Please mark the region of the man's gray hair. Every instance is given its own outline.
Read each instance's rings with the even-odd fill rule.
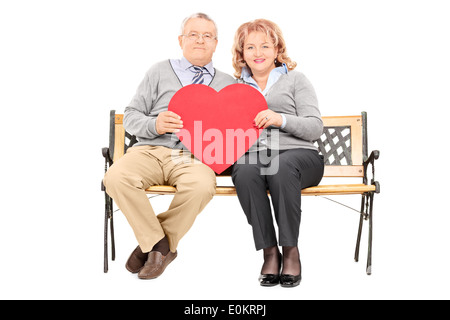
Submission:
[[[189,16],[184,19],[181,25],[180,35],[182,35],[184,33],[184,29],[187,22],[191,19],[195,18],[199,18],[204,19],[208,21],[211,21],[214,25],[216,32],[215,36],[218,37],[218,29],[216,24],[214,20],[206,14],[202,13],[196,13]]]

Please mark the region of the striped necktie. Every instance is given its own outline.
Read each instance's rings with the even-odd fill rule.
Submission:
[[[206,68],[202,67],[192,66],[190,68],[191,71],[195,73],[195,74],[192,80],[192,84],[203,84],[204,80],[203,78],[204,74],[204,71],[207,71]]]

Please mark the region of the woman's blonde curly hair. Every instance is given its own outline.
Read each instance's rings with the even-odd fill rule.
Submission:
[[[243,49],[245,40],[251,32],[262,32],[266,34],[268,39],[272,40],[274,47],[278,48],[278,54],[274,65],[279,68],[284,62],[289,70],[293,70],[297,65],[297,63],[291,60],[287,54],[285,41],[280,28],[274,23],[265,19],[258,19],[242,24],[237,30],[234,38],[234,42],[232,50],[233,57],[232,62],[235,70],[234,77],[241,78],[242,69],[246,64],[243,58]]]

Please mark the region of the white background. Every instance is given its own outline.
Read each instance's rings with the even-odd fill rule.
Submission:
[[[450,299],[450,250],[447,159],[448,155],[447,110],[450,106],[449,89],[450,62],[449,19],[450,10],[446,1],[379,1],[324,0],[298,1],[154,1],[2,1],[0,5],[0,99],[1,112],[0,295],[2,299],[382,299]],[[104,164],[100,149],[108,145],[108,110],[123,111],[149,67],[160,60],[182,56],[177,39],[182,18],[199,11],[212,15],[219,27],[219,44],[213,60],[216,68],[231,74],[231,46],[234,33],[240,24],[256,18],[266,18],[278,23],[284,33],[290,55],[315,86],[323,115],[354,115],[367,110],[369,125],[369,150],[380,149],[381,155],[376,165],[376,178],[381,184],[381,193],[375,196],[373,264],[373,275],[366,276],[367,228],[363,235],[360,263],[352,261],[359,217],[357,213],[321,198],[304,198],[300,242],[304,281],[295,289],[259,287],[257,279],[262,262],[262,252],[255,252],[250,229],[236,197],[214,198],[180,244],[178,257],[158,280],[143,281],[125,271],[124,264],[137,243],[120,210],[115,213],[117,257],[108,274],[103,273],[103,226],[104,198],[100,188]],[[154,198],[153,204],[157,211],[164,211],[170,200],[170,196]],[[359,208],[359,196],[335,198],[355,208]]]

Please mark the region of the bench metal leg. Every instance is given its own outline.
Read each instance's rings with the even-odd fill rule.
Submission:
[[[113,202],[112,198],[109,197],[105,191],[105,210],[104,233],[104,273],[108,273],[108,221],[109,219],[110,227],[112,254],[112,259],[114,262],[115,258],[115,242],[114,237],[113,214]]]
[[[373,207],[374,193],[370,193],[369,198],[370,198],[369,217],[368,215],[369,221],[369,236],[368,251],[367,264],[366,271],[368,275],[371,275],[372,269],[372,239],[373,219]]]
[[[115,261],[115,244],[114,229],[113,210],[113,201],[111,197],[110,200],[110,225],[111,243],[111,247],[112,253],[111,251],[112,258],[111,256],[112,261]]]
[[[361,205],[360,218],[356,246],[354,259],[357,263],[359,260],[359,253],[361,237],[363,224],[364,220],[369,220],[368,241],[368,251],[366,271],[367,275],[371,275],[372,267],[372,246],[373,224],[373,207],[374,193],[372,192],[367,194],[362,195]]]
[[[104,273],[107,273],[108,271],[108,213],[107,209],[105,209],[105,213],[104,230]]]
[[[362,196],[361,203],[360,218],[356,246],[354,259],[357,263],[359,260],[359,253],[361,236],[363,223],[364,218],[365,214],[364,211],[365,197],[367,196],[363,195]]]

